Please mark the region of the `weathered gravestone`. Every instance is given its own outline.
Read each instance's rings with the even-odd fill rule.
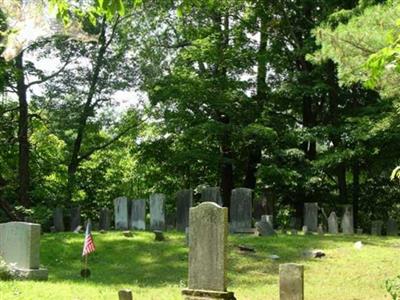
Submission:
[[[283,264],[279,265],[279,282],[280,296],[280,300],[304,300],[304,269],[303,265],[296,264],[292,263]]]
[[[201,202],[212,202],[216,203],[221,206],[223,205],[222,201],[221,192],[219,187],[206,187],[208,188],[204,188],[201,194]]]
[[[192,208],[193,202],[193,190],[191,189],[187,189],[177,192],[176,197],[176,229],[179,231],[185,231],[185,229],[189,224],[189,210],[191,206]]]
[[[0,255],[9,266],[11,267],[13,276],[17,279],[47,280],[48,276],[48,270],[40,267],[40,240],[41,228],[40,224],[21,222],[10,222],[6,223],[0,224]]]
[[[132,294],[131,290],[125,289],[121,290],[119,290],[118,293],[119,300],[133,300],[132,295]]]
[[[72,231],[76,231],[76,230],[81,224],[81,211],[79,206],[75,207],[72,207],[70,211],[71,215],[70,216],[70,230]]]
[[[263,215],[260,222],[256,222],[255,227],[256,228],[255,235],[260,236],[271,236],[276,234],[273,228],[273,216],[271,215]]]
[[[129,228],[128,219],[128,201],[126,197],[120,197],[115,199],[114,200],[114,215],[115,229],[127,230]]]
[[[309,231],[313,232],[317,232],[318,226],[318,203],[304,203],[304,225],[307,226],[308,230]]]
[[[100,230],[106,231],[110,229],[111,223],[111,213],[109,209],[107,208],[102,208],[100,212],[100,216],[99,221]]]
[[[146,214],[146,200],[144,199],[141,199],[137,200],[133,200],[131,203],[131,216],[130,227],[134,229],[141,230],[145,230],[146,228],[146,220],[145,222]]]
[[[328,218],[328,232],[332,234],[337,234],[339,233],[338,226],[338,222],[337,217],[335,212],[331,212]]]
[[[371,235],[381,236],[382,235],[382,231],[383,221],[379,220],[376,220],[371,222]]]
[[[235,298],[232,292],[227,292],[226,281],[227,255],[228,219],[228,209],[211,202],[204,202],[198,206],[190,209],[189,244],[189,269],[188,288],[182,291],[185,300],[222,299],[234,300]]]
[[[230,217],[230,232],[243,232],[247,231],[251,229],[252,215],[252,190],[247,188],[239,188],[232,190],[231,196]]]
[[[254,211],[253,216],[255,220],[261,220],[261,216],[264,215],[273,215],[274,213],[274,206],[276,199],[276,198],[275,194],[271,188],[263,188],[262,191],[260,199],[259,200],[254,202]]]
[[[150,196],[150,229],[153,230],[161,230],[161,231],[165,230],[165,195],[163,194],[153,194],[151,195]]]
[[[53,214],[53,219],[54,227],[56,232],[61,232],[65,231],[64,220],[63,212],[63,208],[62,207],[58,207],[54,209]]]
[[[398,236],[398,225],[395,219],[389,218],[386,225],[386,232],[388,236]]]
[[[341,228],[342,226],[342,232],[345,234],[354,234],[354,230],[353,211],[353,206],[351,205],[344,205],[344,213],[342,219]]]

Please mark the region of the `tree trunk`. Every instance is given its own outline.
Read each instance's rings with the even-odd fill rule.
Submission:
[[[266,12],[261,12],[260,21],[260,41],[257,59],[258,64],[257,69],[257,91],[256,95],[257,105],[257,114],[258,115],[254,116],[256,122],[256,120],[263,110],[264,104],[266,100],[267,96],[267,86],[266,82],[267,66],[267,30],[268,26]],[[262,154],[262,147],[258,141],[255,141],[255,143],[250,144],[248,148],[248,156],[244,184],[245,187],[253,189],[256,187],[256,179],[257,165],[261,162]]]
[[[359,201],[360,181],[359,182],[360,169],[358,161],[357,161],[355,162],[354,162],[352,167],[353,179],[353,212],[354,228],[358,228],[358,221]]]
[[[26,208],[30,208],[31,204],[29,195],[30,177],[29,163],[30,153],[30,148],[28,132],[29,118],[28,113],[27,90],[24,75],[23,52],[16,57],[17,81],[17,90],[19,105],[19,125],[18,132],[19,154],[19,166],[18,170],[19,186],[19,203]]]
[[[68,177],[66,199],[66,204],[70,203],[72,199],[75,188],[76,182],[76,173],[78,169],[80,162],[79,156],[85,132],[88,119],[93,109],[92,104],[93,99],[95,94],[101,68],[104,62],[104,56],[108,45],[105,37],[106,25],[105,21],[103,20],[101,33],[99,39],[100,46],[93,69],[93,73],[90,80],[90,86],[86,101],[81,114],[76,137],[74,143],[68,168]]]

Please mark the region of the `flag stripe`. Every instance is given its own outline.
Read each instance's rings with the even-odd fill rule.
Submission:
[[[95,246],[92,235],[91,236],[90,226],[90,222],[88,222],[85,235],[85,239],[84,244],[82,256],[88,255],[89,254],[95,251]]]

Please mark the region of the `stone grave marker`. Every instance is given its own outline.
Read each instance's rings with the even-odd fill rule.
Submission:
[[[308,230],[309,231],[313,232],[317,232],[318,226],[318,203],[314,202],[315,203],[304,203],[304,225],[307,226]]]
[[[381,236],[382,235],[382,231],[383,221],[379,220],[376,220],[371,222],[371,235]]]
[[[53,212],[53,217],[54,227],[56,232],[61,232],[65,231],[64,220],[63,212],[63,208],[61,207],[56,207]]]
[[[337,217],[335,212],[331,212],[328,218],[328,232],[332,234],[337,234],[339,233],[338,226],[338,222]]]
[[[230,232],[243,232],[247,231],[251,229],[252,215],[252,190],[247,188],[237,188],[232,190],[231,196],[230,219]]]
[[[304,300],[304,266],[302,265],[292,263],[283,264],[279,265],[279,280],[280,300]]]
[[[153,194],[151,195],[150,196],[150,229],[153,230],[159,230],[164,231],[165,229],[165,195],[163,194]]]
[[[221,206],[223,205],[222,200],[221,194],[220,187],[206,187],[208,188],[204,188],[201,194],[201,202],[214,202]]]
[[[178,192],[177,191],[176,198],[176,229],[179,231],[185,231],[186,227],[188,227],[189,221],[189,210],[191,206],[192,208],[193,202],[193,190],[191,189],[185,189]]]
[[[100,213],[99,224],[100,230],[106,231],[110,230],[111,222],[111,213],[109,209],[105,207],[101,209]]]
[[[71,214],[70,219],[70,230],[74,232],[75,232],[77,228],[81,225],[81,210],[79,206],[75,207],[72,207],[70,211]]]
[[[40,242],[41,228],[40,224],[21,222],[10,222],[1,224],[0,225],[0,256],[2,256],[4,260],[12,269],[13,276],[18,279],[48,280],[48,270],[40,267]]]
[[[146,214],[146,200],[144,199],[140,199],[138,200],[133,200],[131,203],[131,218],[130,227],[137,230],[145,230],[146,228],[146,220],[145,222]]]
[[[344,212],[341,225],[343,234],[354,234],[354,230],[353,211],[353,206],[351,205],[344,205]]]
[[[255,234],[258,236],[271,236],[276,234],[273,228],[273,216],[271,215],[263,215],[260,222],[256,222],[255,226],[256,228]]]
[[[269,187],[265,188],[263,188],[262,191],[260,198],[256,201],[254,201],[254,211],[253,216],[255,220],[261,220],[261,216],[264,215],[273,215],[274,213],[274,205],[276,201],[276,197],[274,191]]]
[[[114,215],[115,229],[118,230],[126,230],[129,228],[128,219],[128,201],[126,197],[119,197],[115,199],[114,200]]]
[[[211,202],[204,202],[196,207],[190,209],[189,242],[189,257],[188,288],[182,291],[185,300],[220,299],[234,300],[235,298],[232,292],[227,292],[226,279],[227,257],[228,219],[228,209],[221,207],[215,203]]]
[[[388,236],[398,236],[398,225],[395,219],[389,218],[386,225],[386,231]]]

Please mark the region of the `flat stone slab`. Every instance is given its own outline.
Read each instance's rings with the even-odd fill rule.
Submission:
[[[182,291],[183,299],[186,300],[205,300],[212,299],[231,300],[236,300],[236,299],[233,292],[223,292],[215,291],[201,290],[185,289],[183,290]]]
[[[48,271],[46,268],[32,269],[26,269],[12,268],[12,278],[16,280],[28,280],[47,281],[48,279]]]

